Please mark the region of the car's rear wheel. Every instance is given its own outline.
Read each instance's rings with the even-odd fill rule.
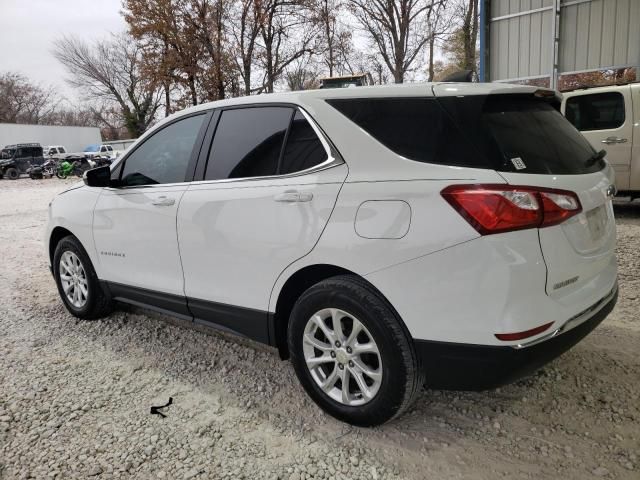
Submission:
[[[392,307],[370,284],[355,276],[346,275],[331,278],[321,282],[308,289],[297,301],[291,314],[288,333],[288,342],[292,360],[297,375],[306,391],[321,408],[336,418],[358,426],[371,426],[383,423],[401,414],[410,404],[424,382],[410,336]]]
[[[75,316],[84,319],[97,319],[108,315],[112,309],[112,301],[110,295],[102,288],[88,255],[76,237],[68,236],[60,240],[55,249],[53,260],[53,271],[60,296],[69,312]]]
[[[5,169],[4,175],[11,180],[15,180],[19,178],[19,173],[17,169],[12,167]]]

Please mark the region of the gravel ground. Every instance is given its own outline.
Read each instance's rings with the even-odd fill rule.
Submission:
[[[480,393],[425,391],[406,415],[388,425],[371,429],[352,428],[323,414],[304,394],[289,363],[280,361],[274,351],[255,344],[203,330],[194,330],[176,321],[135,309],[120,310],[103,321],[79,322],[64,310],[47,267],[41,240],[48,201],[69,182],[24,180],[0,182],[0,238],[3,247],[0,285],[0,478],[97,478],[210,479],[231,478],[301,480],[306,479],[355,479],[552,478],[576,479],[595,478],[640,479],[640,325],[640,206],[625,204],[616,205],[622,219],[618,225],[621,298],[615,310],[601,326],[575,348],[533,376],[508,387]],[[150,405],[165,404],[170,396],[175,402],[165,410],[166,418],[149,414]]]

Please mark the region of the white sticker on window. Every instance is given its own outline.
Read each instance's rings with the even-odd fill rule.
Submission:
[[[526,165],[523,160],[519,157],[513,157],[515,158],[511,158],[511,161],[516,170],[521,170],[526,169]]]

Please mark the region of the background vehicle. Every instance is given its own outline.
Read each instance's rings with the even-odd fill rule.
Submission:
[[[6,145],[0,152],[0,178],[17,179],[21,174],[25,174],[33,166],[40,166],[44,161],[42,147],[37,143],[23,143],[25,144]]]
[[[318,405],[337,418],[358,425],[376,425],[403,413],[424,384],[436,388],[484,389],[503,384],[530,373],[577,343],[603,320],[617,301],[612,169],[558,111],[554,91],[522,86],[443,83],[319,90],[239,98],[197,106],[163,120],[137,141],[115,165],[87,171],[84,184],[58,195],[51,204],[47,235],[51,265],[61,298],[72,315],[89,319],[106,316],[116,300],[145,306],[228,331],[277,347],[283,358],[290,357],[302,386]]]
[[[60,158],[67,154],[65,147],[63,146],[57,145],[59,146],[44,146],[43,149],[43,155],[46,157]]]
[[[102,156],[109,156],[111,159],[116,157],[114,149],[111,145],[97,144],[91,144],[84,148],[83,154],[88,157],[91,157],[99,155]]]
[[[38,143],[41,145],[64,145],[66,152],[81,151],[86,145],[102,142],[100,129],[96,127],[37,125],[9,123],[0,123],[0,145],[23,143]]]
[[[360,74],[332,77],[328,77],[320,79],[320,88],[345,88],[374,85],[372,77],[370,73],[362,73]]]
[[[612,165],[615,171],[615,181],[619,194],[636,198],[640,198],[640,83],[626,84],[577,90],[564,93],[561,108],[564,115],[589,141],[596,150],[606,149],[608,162]]]
[[[83,157],[74,157],[68,157],[57,162],[56,175],[59,179],[64,179],[72,175],[79,177],[81,177],[85,171],[91,169],[92,167],[87,158]]]

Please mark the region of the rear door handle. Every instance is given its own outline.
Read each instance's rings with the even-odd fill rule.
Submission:
[[[308,202],[312,200],[314,194],[307,192],[300,192],[293,190],[289,191],[286,191],[282,193],[275,195],[274,199],[276,202],[293,203],[304,202]]]
[[[609,145],[609,144],[613,144],[626,143],[628,139],[624,138],[621,138],[613,136],[611,136],[601,141],[601,143]]]
[[[161,196],[156,199],[152,201],[152,205],[157,206],[171,206],[175,204],[175,199],[171,198],[167,198],[166,196]]]

